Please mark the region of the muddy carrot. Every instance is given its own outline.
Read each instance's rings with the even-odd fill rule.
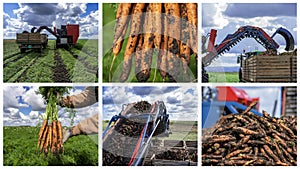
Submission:
[[[181,65],[180,56],[179,46],[180,32],[180,21],[180,9],[179,4],[173,3],[166,3],[165,6],[167,16],[168,26],[168,35],[169,35],[167,48],[168,50],[167,56],[168,70],[167,76],[168,76],[170,82],[175,82],[179,80],[180,70]]]
[[[162,14],[163,32],[162,38],[161,45],[158,56],[158,60],[157,67],[163,79],[163,83],[165,81],[167,74],[167,53],[168,53],[167,51],[168,35],[168,29],[167,18],[166,13],[164,14]]]
[[[151,67],[152,61],[153,49],[152,49],[154,42],[154,37],[153,30],[154,24],[153,26],[154,21],[151,12],[152,5],[151,4],[147,6],[147,8],[144,21],[144,39],[142,51],[142,55],[139,55],[140,59],[139,57],[140,62],[137,63],[138,65],[135,70],[136,77],[139,82],[143,82],[147,81],[150,76]]]
[[[58,137],[58,146],[59,144],[58,148],[62,150],[63,153],[63,137],[62,130],[62,126],[60,121],[57,121],[57,125]]]
[[[40,148],[40,154],[41,154],[45,145],[47,141],[48,132],[47,134],[48,130],[48,127],[46,126],[45,130],[42,137]]]
[[[40,147],[41,142],[43,135],[44,132],[47,126],[48,122],[48,120],[44,120],[42,125],[39,131],[38,138],[38,142],[37,147]]]
[[[140,35],[141,23],[143,23],[142,18],[142,13],[145,7],[145,4],[143,3],[138,3],[134,6],[133,10],[130,27],[130,31],[128,41],[126,45],[124,56],[124,60],[122,72],[120,77],[120,81],[123,82],[125,82],[130,74],[132,62],[132,55],[134,52],[137,44],[138,38],[139,33]]]
[[[57,136],[58,136],[57,133],[57,121],[53,121],[52,124],[53,128],[52,129],[53,132],[52,137],[52,142],[51,151],[54,155],[56,153],[57,149],[57,143],[58,145]]]
[[[190,53],[191,55],[190,48],[190,39],[188,23],[188,18],[187,13],[186,4],[182,3],[184,4],[180,4],[181,22],[181,27],[180,44],[180,57],[183,65],[184,75],[186,75],[188,70],[188,66],[190,62]]]
[[[198,53],[198,40],[197,28],[198,24],[197,15],[197,4],[195,3],[187,3],[186,5],[188,17],[188,21],[189,21],[191,25],[190,28],[190,41],[191,47],[195,55],[196,54]]]

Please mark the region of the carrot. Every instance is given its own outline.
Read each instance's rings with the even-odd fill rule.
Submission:
[[[114,39],[113,44],[114,44],[119,40],[123,33],[127,28],[127,24],[129,19],[130,19],[129,14],[130,16],[132,5],[132,3],[120,3],[116,14],[116,23],[115,28]]]
[[[269,160],[271,160],[271,159],[267,153],[265,151],[263,147],[260,147],[260,151],[265,158]]]
[[[120,53],[125,36],[127,31],[129,19],[130,19],[130,16],[132,5],[131,3],[120,3],[116,14],[116,21],[114,37],[113,44],[113,48],[112,50],[114,55],[112,61],[110,69],[110,73],[111,72],[114,64],[114,62],[118,54]]]
[[[52,131],[53,131],[52,138],[51,152],[54,154],[56,154],[57,148],[56,148],[58,143],[57,138],[58,134],[57,136],[57,122],[56,120],[52,122],[52,128],[53,126]]]
[[[258,147],[254,147],[254,156],[257,156],[258,155],[258,151],[259,151]]]
[[[255,159],[253,160],[248,161],[242,166],[247,166],[255,162],[257,160]]]
[[[44,149],[44,153],[47,157],[48,151],[48,147],[50,144],[49,145],[50,141],[50,126],[47,126],[48,130],[46,138],[46,141],[43,147]]]
[[[190,62],[190,41],[189,28],[187,23],[188,21],[187,13],[186,4],[180,4],[181,22],[181,27],[180,44],[180,56],[183,66],[184,74],[186,75],[188,70],[188,66]]]
[[[236,150],[226,155],[226,158],[229,158],[237,155],[241,153],[249,152],[251,149],[251,147],[247,147],[244,149],[240,150]]]
[[[52,135],[53,133],[52,128],[52,124],[51,124],[47,127],[49,127],[49,132],[48,130],[49,136],[48,134],[49,140],[49,147],[51,147],[52,143]]]
[[[151,8],[151,15],[153,19],[153,32],[152,32],[154,35],[154,47],[158,50],[160,50],[162,39],[163,28],[162,25],[163,25],[162,18],[162,3],[152,3],[150,4]],[[155,82],[156,79],[157,69],[155,69],[154,72],[153,82]],[[161,61],[158,61],[162,59],[157,57],[156,68],[158,68],[158,66]]]
[[[42,138],[43,136],[43,134],[46,129],[48,124],[48,120],[45,119],[43,122],[43,123],[39,131],[38,138],[38,142],[37,147],[40,147]]]
[[[142,55],[138,55],[138,57],[141,57],[137,59],[140,60],[135,64],[138,64],[138,68],[137,66],[135,70],[136,77],[139,82],[146,82],[150,76],[151,67],[152,61],[153,50],[152,47],[154,43],[154,35],[152,32],[154,25],[153,26],[154,20],[152,19],[154,19],[151,14],[152,8],[151,10],[152,6],[151,4],[147,6],[147,8],[144,21],[144,40],[143,44]]]
[[[246,108],[247,109],[243,111],[242,114],[249,112],[251,109],[255,107],[258,102],[259,101],[254,101]],[[251,114],[252,114],[252,113],[251,112]]]
[[[42,152],[44,147],[47,142],[47,138],[48,132],[47,134],[48,130],[48,128],[46,125],[45,130],[42,137],[40,148],[40,155]]]
[[[279,124],[280,126],[285,129],[288,133],[288,135],[289,133],[291,137],[296,138],[296,136],[295,136],[293,131],[284,124],[280,123]]]
[[[198,26],[197,17],[197,4],[195,3],[187,3],[186,5],[188,17],[188,21],[189,21],[191,25],[190,26],[190,44],[193,51],[196,55],[198,52],[198,44],[197,24]]]
[[[251,135],[259,135],[259,133],[245,128],[243,127],[233,127],[232,131],[233,130],[240,132],[244,134]]]
[[[161,76],[162,76],[163,80],[163,82],[165,81],[167,74],[167,48],[168,38],[167,34],[168,30],[167,18],[166,14],[162,14],[163,31],[163,35],[162,37],[161,44],[158,56],[157,63],[157,67]]]
[[[160,49],[161,39],[161,35],[163,30],[162,27],[162,3],[151,3],[150,6],[151,6],[151,10],[153,21],[153,26],[154,42],[154,46],[156,49]]]
[[[283,153],[288,159],[289,162],[295,165],[297,165],[297,163],[290,154],[291,153],[288,153],[285,149],[284,147],[283,149],[283,147],[279,145],[279,146]]]
[[[118,40],[114,43],[113,48],[113,52],[114,56],[113,60],[112,64],[113,63],[116,56],[120,53],[122,46],[127,30],[128,29],[124,29],[121,35]],[[126,22],[126,27],[128,26]]]
[[[242,146],[244,144],[245,144],[250,140],[251,136],[252,135],[247,135],[241,139],[237,144],[236,147],[232,150],[235,150]]]
[[[272,157],[275,161],[276,162],[281,162],[279,159],[273,152],[269,147],[269,146],[265,144],[264,146],[263,144],[263,147],[267,154]]]
[[[167,21],[168,26],[167,28],[169,33],[167,34],[169,35],[168,40],[168,44],[167,48],[168,50],[167,57],[168,67],[168,71],[167,75],[169,79],[170,82],[175,82],[179,80],[178,78],[180,74],[180,57],[179,59],[180,53],[179,49],[180,29],[180,19],[180,9],[179,4],[175,3],[166,3],[165,5],[167,17]]]
[[[64,150],[63,145],[63,137],[62,130],[62,126],[60,121],[57,121],[57,125],[58,137],[58,146],[59,144],[58,148],[61,148],[62,152],[64,151],[63,148]]]
[[[141,26],[142,20],[142,13],[144,9],[145,5],[144,3],[138,3],[134,5],[131,21],[130,30],[128,41],[126,45],[124,56],[124,58],[123,69],[120,77],[120,81],[122,82],[126,81],[129,75],[131,70],[132,58],[132,54],[133,54],[137,44],[138,36],[140,33]]]

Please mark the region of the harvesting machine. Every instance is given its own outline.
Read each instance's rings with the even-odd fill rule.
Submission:
[[[202,128],[208,128],[214,125],[218,121],[221,116],[231,114],[236,114],[241,112],[245,110],[252,102],[256,101],[257,103],[255,108],[250,111],[259,116],[262,116],[262,114],[259,110],[259,98],[252,98],[243,90],[238,88],[227,86],[219,86],[214,89],[213,89],[209,87],[203,89],[206,89],[202,92],[203,94],[202,109]]]
[[[256,40],[260,44],[268,51],[271,53],[276,53],[279,46],[273,39],[275,35],[279,34],[284,37],[286,43],[285,50],[290,51],[294,50],[294,39],[291,33],[286,29],[281,27],[276,30],[272,36],[270,36],[261,28],[253,26],[241,26],[237,31],[232,34],[228,34],[220,44],[215,45],[215,41],[217,34],[217,30],[211,29],[209,36],[207,48],[204,47],[205,42],[206,44],[207,38],[203,36],[202,43],[202,52],[206,54],[202,58],[202,82],[208,82],[208,75],[205,69],[205,67],[210,65],[214,60],[218,58],[218,56],[223,54],[223,53],[227,52],[244,38],[252,38]],[[240,72],[241,74],[241,69]]]
[[[56,47],[69,47],[73,45],[77,42],[79,35],[79,25],[77,24],[69,24],[65,25],[61,25],[61,29],[57,29],[54,26],[54,30],[53,30],[46,26],[41,26],[38,28],[34,27],[32,28],[30,34],[28,31],[24,31],[21,33],[17,33],[17,37],[16,41],[19,45],[19,47],[21,51],[21,53],[25,52],[28,49],[39,49],[40,52],[42,48],[46,48],[48,40],[48,36],[45,34],[41,34],[41,30],[46,30],[54,36],[56,37]]]
[[[122,111],[119,114],[112,117],[103,133],[103,165],[112,165],[114,160],[119,160],[117,165],[124,165],[133,166],[142,165],[151,143],[152,137],[157,136],[168,136],[169,132],[169,116],[167,113],[166,107],[162,101],[157,101],[151,105],[147,102],[143,101],[142,102],[123,105]],[[143,105],[138,108],[138,104]],[[142,107],[148,107],[147,110]]]

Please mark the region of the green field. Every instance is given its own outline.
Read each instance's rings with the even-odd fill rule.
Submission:
[[[209,76],[209,82],[215,83],[216,82],[226,82],[235,83],[239,82],[239,78],[238,73],[234,73],[220,72],[208,72]]]
[[[35,127],[4,127],[3,132],[3,162],[4,166],[46,166],[50,165],[69,166],[94,166],[98,165],[98,135],[94,135],[88,136],[83,135],[71,137],[64,145],[64,154],[62,154],[61,158],[50,155],[46,158],[43,154],[38,156],[37,146],[37,142],[38,132],[39,128]]]
[[[178,140],[193,141],[197,141],[197,133],[198,135],[197,126],[197,121],[171,121],[170,124],[170,129],[172,133],[172,134],[169,135],[169,137],[158,137],[158,139],[169,140]],[[103,130],[105,129],[108,123],[108,121],[103,121],[102,126],[103,126]]]
[[[81,39],[76,42],[78,43],[70,48],[63,48],[55,49],[55,40],[49,40],[47,48],[42,49],[41,54],[38,50],[30,49],[23,53],[21,53],[15,40],[11,40],[5,39],[3,42],[3,81],[11,83],[20,82],[97,82],[98,80],[97,72],[98,68],[98,39]]]
[[[119,82],[119,78],[121,74],[123,67],[123,57],[125,49],[125,46],[127,42],[127,38],[125,38],[121,52],[119,53],[114,62],[111,73],[110,72],[110,68],[112,64],[113,55],[111,52],[112,43],[114,34],[115,18],[117,6],[116,4],[106,3],[103,6],[103,63],[103,82]],[[190,70],[187,75],[180,75],[180,79],[177,81],[193,81],[193,82],[197,81],[197,66],[196,61],[194,56],[192,54],[190,64],[189,66]],[[162,82],[163,80],[161,76],[157,70],[155,70],[156,66],[157,51],[156,51],[152,58],[151,73],[150,78],[146,82]],[[127,81],[128,82],[138,82],[135,76],[134,65],[134,59],[132,59],[132,67],[131,72]]]

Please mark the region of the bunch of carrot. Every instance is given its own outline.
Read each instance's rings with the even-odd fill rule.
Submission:
[[[258,116],[252,113],[248,110],[240,114],[223,116],[216,125],[212,135],[204,139],[203,138],[202,151],[202,165],[248,165],[268,165],[291,166],[297,166],[297,117],[287,117],[277,118],[271,117],[267,112],[263,111],[263,116]]]
[[[120,52],[122,48],[125,37],[129,27],[128,40],[125,49],[123,67],[119,80],[123,82],[127,80],[131,71],[132,63],[132,58],[134,55],[135,63],[135,72],[137,80],[141,82],[147,81],[150,75],[152,60],[155,50],[158,51],[156,68],[160,73],[164,81],[168,78],[170,82],[181,81],[187,81],[191,80],[188,76],[190,57],[193,53],[197,59],[197,53],[198,47],[197,40],[197,4],[193,3],[139,3],[120,3],[116,15],[116,23],[112,51],[114,55],[110,70],[111,72],[115,59]],[[184,78],[179,77],[180,74],[187,77]]]
[[[59,100],[58,96],[59,97],[66,93],[68,93],[68,87],[40,87],[38,93],[42,94],[43,98],[45,99],[47,103],[45,116],[41,127],[38,136],[38,141],[37,146],[40,155],[44,152],[44,153],[47,157],[48,152],[50,152],[54,155],[59,155],[63,153],[64,152],[63,139],[62,129],[62,125],[58,118],[58,107],[57,107]]]

